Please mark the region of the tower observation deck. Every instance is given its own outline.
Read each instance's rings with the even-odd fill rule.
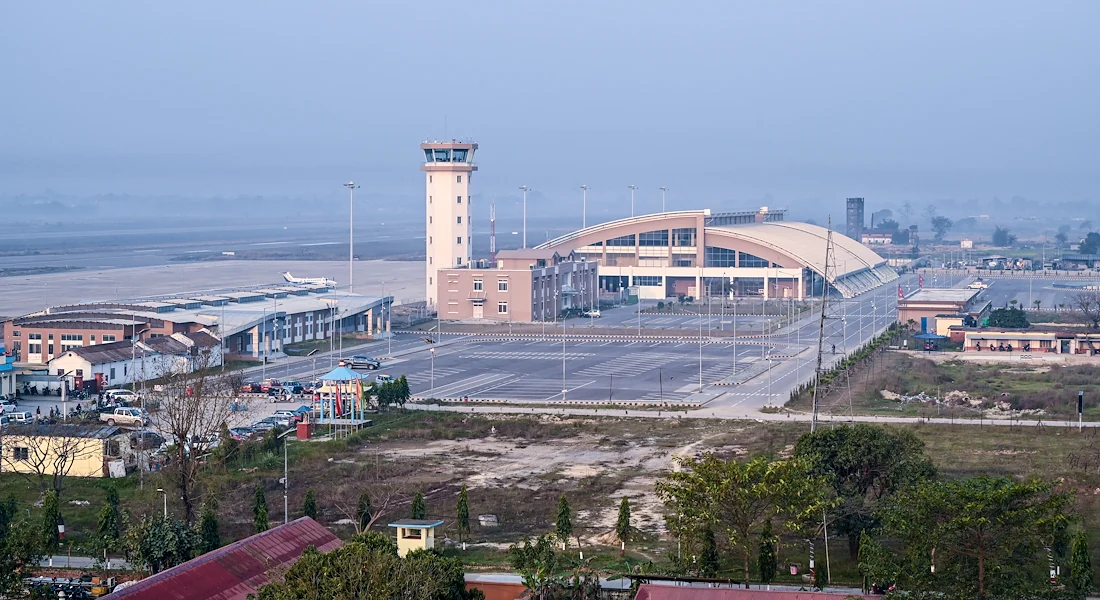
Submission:
[[[420,170],[425,171],[426,195],[426,297],[430,306],[436,306],[436,277],[439,269],[458,267],[468,265],[472,256],[471,245],[471,201],[470,190],[472,174],[479,167],[473,162],[478,143],[453,141],[447,142],[431,141],[420,144],[425,160]]]

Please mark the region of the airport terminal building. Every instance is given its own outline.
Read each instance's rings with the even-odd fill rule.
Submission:
[[[4,346],[20,363],[42,365],[72,349],[134,339],[145,339],[207,331],[221,339],[227,355],[258,359],[282,351],[284,344],[325,339],[333,334],[372,333],[389,330],[389,319],[392,297],[369,297],[336,290],[330,285],[281,283],[276,285],[246,287],[123,300],[92,302],[52,307],[3,322]]]
[[[657,213],[612,221],[582,229],[539,245],[536,249],[599,264],[599,288],[610,291],[636,286],[640,299],[661,299],[679,296],[699,297],[728,295],[799,299],[820,294],[826,288],[825,275],[829,272],[828,286],[848,298],[899,278],[885,259],[853,239],[834,233],[832,265],[826,269],[827,228],[805,223],[784,221],[784,211],[770,211],[765,207],[757,211],[713,213],[708,209]]]

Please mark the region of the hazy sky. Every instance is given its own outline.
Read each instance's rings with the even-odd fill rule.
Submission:
[[[581,183],[592,185],[591,203],[625,210],[626,184],[637,183],[639,212],[659,209],[658,185],[670,186],[675,207],[785,205],[815,208],[857,194],[881,204],[938,199],[1021,195],[1041,200],[1099,200],[1100,157],[1100,1],[762,2],[431,2],[191,2],[5,2],[0,9],[0,193],[34,193],[48,188],[68,193],[297,194],[319,196],[340,192],[339,183],[353,177],[375,195],[421,195],[418,143],[425,138],[470,137],[480,142],[478,194],[514,195],[519,184],[531,185],[545,198],[579,202]]]

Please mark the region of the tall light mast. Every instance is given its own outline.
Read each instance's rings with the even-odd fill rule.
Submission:
[[[491,266],[495,266],[496,262],[495,258],[497,250],[496,247],[496,242],[495,225],[496,221],[495,210],[495,196],[490,208],[490,260]]]

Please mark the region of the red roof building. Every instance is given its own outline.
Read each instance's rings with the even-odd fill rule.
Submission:
[[[342,546],[342,540],[307,516],[239,541],[147,578],[131,586],[116,591],[106,597],[111,599],[144,600],[243,600],[293,565],[307,547],[313,546],[324,553]]]
[[[769,591],[754,589],[727,588],[679,587],[648,584],[642,584],[634,600],[837,600],[841,598],[850,598],[854,596],[844,596],[833,593],[792,591]],[[871,600],[873,596],[857,596],[853,597]]]

